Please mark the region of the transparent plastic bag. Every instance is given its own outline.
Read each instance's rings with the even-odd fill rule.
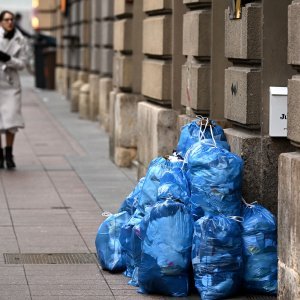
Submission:
[[[212,137],[211,131],[209,127],[211,125],[213,134],[215,140],[222,141],[227,141],[225,134],[221,126],[217,125],[215,121],[204,118],[200,118],[193,121],[182,127],[181,132],[176,150],[177,153],[183,157],[185,156],[189,148],[203,138],[206,139],[211,139]]]
[[[243,210],[243,220],[242,224],[243,230],[242,234],[243,240],[243,251],[245,264],[244,277],[244,284],[247,289],[252,292],[268,294],[277,294],[277,275],[278,269],[277,265],[278,261],[277,254],[277,226],[275,217],[264,207],[258,204],[247,204]]]
[[[150,212],[149,220],[142,232],[142,253],[138,276],[139,286],[139,292],[144,293],[155,293],[173,296],[187,296],[189,289],[189,275],[191,260],[191,251],[193,227],[192,217],[184,204],[170,200],[161,203],[157,203]]]
[[[166,172],[161,179],[160,184],[158,190],[158,201],[173,200],[179,200],[188,206],[190,197],[190,192],[188,182],[184,171],[180,168],[173,168]]]
[[[202,300],[222,299],[236,294],[239,290],[241,282],[243,261],[242,263],[242,249],[241,228],[239,222],[234,218],[230,218],[222,216],[206,216],[195,222],[193,239],[192,254],[192,261],[194,273],[195,285],[198,290]]]
[[[98,260],[103,269],[113,272],[123,272],[126,268],[126,260],[124,251],[121,246],[119,238],[120,238],[121,227],[126,224],[129,218],[129,214],[125,211],[117,214],[110,215],[100,226],[97,233],[95,242],[97,253]]]
[[[181,168],[184,162],[176,157],[169,156],[171,157],[158,157],[153,160],[150,164],[148,170],[146,174],[144,183],[141,190],[138,201],[138,209],[146,215],[146,211],[155,205],[157,201],[158,188],[160,184],[161,179],[165,173],[173,168],[177,167]]]
[[[230,152],[223,147],[219,147],[219,142],[212,140],[202,140],[192,146],[186,158],[187,164],[187,176],[191,190],[191,210],[195,220],[205,215],[215,215],[222,214],[226,216],[241,216],[241,191],[243,167],[243,160],[235,154]]]
[[[137,209],[134,214],[130,218],[128,222],[124,225],[122,226],[120,234],[120,241],[126,260],[126,269],[124,273],[124,275],[131,278],[133,275],[135,267],[135,257],[134,251],[136,251],[135,249],[134,232],[134,228],[139,225],[143,218],[143,214],[141,214]]]
[[[145,177],[144,177],[140,179],[138,183],[134,189],[126,198],[123,202],[120,208],[119,207],[119,212],[126,211],[131,215],[134,213],[137,207],[138,203],[138,198],[141,192],[145,179]]]

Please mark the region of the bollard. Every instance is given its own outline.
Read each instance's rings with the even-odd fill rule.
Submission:
[[[77,80],[72,84],[71,91],[71,96],[70,111],[73,112],[78,112],[79,110],[79,96],[81,87],[85,84],[82,80]]]
[[[83,87],[80,88],[79,101],[79,118],[84,119],[88,119],[89,117],[89,100],[90,86],[88,83],[81,86]]]
[[[89,110],[89,119],[93,121],[96,121],[98,117],[99,113],[99,75],[95,74],[91,74],[89,77],[90,91]]]

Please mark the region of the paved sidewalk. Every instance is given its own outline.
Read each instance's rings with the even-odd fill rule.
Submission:
[[[117,168],[108,158],[108,137],[96,122],[79,120],[77,115],[69,112],[69,103],[56,92],[39,91],[32,88],[33,83],[31,77],[24,77],[23,111],[26,122],[26,129],[18,132],[15,148],[15,159],[18,168],[14,171],[0,170],[0,300],[32,299],[37,300],[74,300],[78,299],[91,300],[97,299],[106,300],[115,299],[119,300],[152,299],[171,299],[167,297],[155,296],[146,296],[137,294],[136,289],[126,284],[128,279],[121,275],[113,275],[102,271],[97,263],[83,264],[78,263],[66,264],[66,259],[60,264],[7,264],[3,254],[65,254],[80,253],[88,255],[95,253],[94,239],[99,225],[103,219],[102,215],[103,211],[116,212],[121,202],[129,193],[135,185],[135,170]],[[197,295],[188,299],[200,299]],[[259,299],[254,297],[238,299]]]
[[[100,270],[97,264],[59,264],[55,265],[15,264],[5,264],[3,253],[95,253],[94,241],[98,226],[103,219],[101,215],[103,211],[116,211],[121,201],[131,190],[135,183],[134,170],[123,170],[116,167],[108,160],[108,143],[107,136],[99,127],[97,123],[79,120],[77,115],[69,113],[68,102],[62,99],[57,93],[36,91],[28,87],[32,84],[30,78],[26,77],[24,83],[23,111],[26,122],[26,129],[19,132],[16,139],[15,156],[17,167],[15,171],[0,170],[0,300],[37,299],[41,300],[68,299],[138,299],[142,297],[132,288],[127,285],[127,279],[120,275],[111,275]]]

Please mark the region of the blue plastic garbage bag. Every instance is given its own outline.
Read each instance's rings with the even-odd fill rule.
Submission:
[[[191,147],[187,156],[187,176],[191,190],[191,199],[190,197],[191,210],[195,220],[205,215],[216,215],[221,214],[227,216],[241,216],[241,190],[243,167],[243,160],[235,154],[230,152],[223,147],[219,147],[216,140],[216,146],[212,140],[202,140]]]
[[[129,282],[130,285],[138,287],[139,285],[138,280],[139,268],[141,263],[142,247],[142,241],[145,237],[146,229],[148,225],[150,216],[150,211],[146,212],[148,213],[141,219],[141,222],[133,227],[132,240],[132,249],[134,265],[134,270],[132,275],[132,279]]]
[[[123,202],[120,208],[119,207],[119,212],[126,211],[131,215],[134,213],[138,205],[138,198],[140,194],[142,187],[144,183],[145,177],[144,177],[140,179],[138,183],[134,189]]]
[[[142,243],[140,235],[140,224],[135,225],[132,232],[132,250],[133,258],[134,268],[131,279],[128,283],[129,284],[133,286],[138,287],[138,275],[141,259],[141,255],[142,251],[141,246]]]
[[[192,261],[194,272],[195,285],[198,290],[202,300],[207,300],[222,299],[236,294],[240,288],[242,272],[242,249],[241,226],[235,219],[222,216],[205,216],[195,222],[193,239],[192,254]]]
[[[252,204],[245,207],[243,211],[243,217],[244,221],[242,223],[243,230],[242,234],[243,240],[243,250],[245,266],[244,275],[244,282],[245,286],[249,291],[258,293],[273,294],[277,293],[277,232],[277,227],[275,217],[264,207],[258,204]]]
[[[173,168],[165,173],[161,179],[160,184],[158,190],[158,201],[173,200],[182,200],[180,201],[187,205],[189,203],[190,195],[189,185],[184,171],[180,168]]]
[[[134,214],[130,217],[129,221],[124,225],[122,226],[119,239],[126,259],[126,270],[123,274],[128,277],[132,277],[133,275],[134,270],[135,266],[134,261],[134,252],[133,254],[135,244],[134,237],[134,232],[133,230],[135,226],[139,226],[140,223],[143,217],[144,216],[138,212],[140,211],[136,210]]]
[[[132,256],[131,238],[132,232],[132,226],[126,224],[121,228],[120,237],[120,242],[122,249],[124,252],[125,259],[126,269],[123,274],[128,277],[132,277],[132,275],[134,268],[134,264]]]
[[[125,254],[122,248],[119,240],[120,236],[121,227],[128,222],[129,215],[126,211],[120,213],[109,216],[100,226],[97,233],[95,242],[96,246],[98,260],[103,269],[113,272],[123,272],[126,268],[126,259]]]
[[[191,249],[193,229],[193,222],[190,214],[187,208],[184,204],[170,200],[156,204],[150,212],[149,220],[145,230],[145,234],[142,238],[142,253],[138,276],[139,286],[139,292],[144,293],[156,293],[171,296],[187,296],[189,289],[189,274],[191,263]]]
[[[161,179],[165,172],[173,168],[178,167],[182,167],[183,161],[177,158],[172,156],[173,157],[158,157],[153,160],[150,164],[146,175],[145,180],[140,193],[138,201],[138,206],[139,210],[145,214],[147,210],[155,205],[157,201],[157,197],[158,189]]]
[[[200,127],[198,123],[201,123],[201,120],[195,120],[190,123],[182,127],[181,132],[176,150],[176,152],[180,155],[184,157],[187,151],[192,145],[196,143],[201,139],[200,132],[200,128],[204,130],[203,137],[203,138],[207,139],[211,139],[212,138],[211,133],[209,126],[207,126],[205,130],[204,126]],[[216,121],[211,120],[210,123],[212,127],[212,130],[215,140],[222,141],[227,141],[225,134],[221,126],[217,125]]]

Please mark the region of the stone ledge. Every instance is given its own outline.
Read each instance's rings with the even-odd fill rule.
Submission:
[[[225,12],[225,56],[229,58],[246,59],[253,59],[257,60],[261,59],[262,52],[261,39],[262,29],[261,20],[262,8],[260,4],[256,3],[251,3],[242,8],[242,19],[229,20],[229,12],[228,8]]]
[[[195,110],[205,113],[209,112],[210,106],[210,64],[204,63],[199,64],[186,62],[186,64],[182,66],[182,78],[181,101],[182,105],[190,107]],[[189,91],[190,101],[187,93],[188,93],[187,88]]]
[[[228,119],[244,125],[256,126],[259,127],[260,125],[261,96],[261,71],[259,68],[243,67],[230,67],[225,70],[225,103],[224,116]]]
[[[133,4],[129,2],[122,0],[114,0],[114,14],[115,16],[119,16],[128,14],[132,14],[133,10]]]
[[[147,168],[152,159],[160,155],[170,155],[176,146],[177,140],[177,112],[171,109],[165,108],[161,106],[147,102],[140,102],[138,105],[138,120],[137,125],[138,133],[137,137],[138,139],[137,143],[138,147],[138,161]]]
[[[89,100],[90,86],[87,82],[86,84],[82,85],[80,89],[79,100],[79,118],[82,119],[88,119],[89,117]]]
[[[300,55],[299,51],[300,47],[300,21],[299,17],[300,11],[300,2],[298,1],[294,1],[289,5],[288,10],[288,64],[296,65],[300,65]]]
[[[123,55],[119,53],[115,53],[113,63],[113,71],[114,69],[113,76],[113,82],[114,86],[125,89],[129,89],[132,88],[132,80],[133,76],[132,71],[133,66],[132,65],[132,57],[130,56]]]
[[[282,300],[293,299],[297,300],[300,299],[300,275],[292,269],[287,267],[287,266],[280,261],[279,260],[278,269],[278,283],[279,283],[277,299]]]
[[[139,1],[143,1],[143,11],[146,12],[156,11],[159,10],[172,9],[172,0],[154,0],[156,1],[150,0],[141,0]]]
[[[243,196],[248,203],[258,201],[269,209],[273,214],[277,215],[278,209],[278,159],[280,154],[289,151],[293,151],[296,149],[291,146],[288,140],[284,138],[275,139],[268,136],[261,136],[260,132],[255,132],[248,130],[237,128],[229,128],[224,130],[232,151],[241,157],[244,161],[243,188]]]
[[[113,47],[115,51],[121,51],[125,52],[126,51],[132,51],[132,19],[121,19],[123,20],[118,20],[114,22],[114,30],[113,43]]]
[[[113,6],[114,2],[111,0],[100,0],[102,1],[96,0],[100,2],[101,2],[101,18],[104,19],[109,19],[113,17]]]
[[[300,295],[300,252],[300,222],[299,218],[300,212],[300,188],[299,184],[300,180],[300,152],[295,152],[291,153],[284,153],[280,155],[279,160],[278,175],[279,173],[278,196],[278,220],[278,253],[280,262],[279,265],[279,299],[298,299]]]
[[[99,87],[99,75],[94,74],[90,74],[89,77],[90,92],[89,97],[90,97],[89,104],[89,119],[93,121],[96,121],[98,117],[99,111],[99,93],[98,95]]]
[[[186,55],[209,57],[211,54],[211,10],[198,10],[192,11],[184,14],[183,19],[183,54]]]
[[[164,101],[171,101],[171,64],[169,61],[149,59],[145,59],[143,62],[142,79],[142,94],[148,97],[153,98],[157,100]]]
[[[292,77],[292,79],[288,80],[288,117],[287,124],[288,138],[299,147],[300,147],[300,124],[299,120],[300,112],[300,104],[299,100],[300,90],[300,75],[297,75]]]
[[[100,78],[99,83],[99,114],[100,118],[99,119],[100,123],[104,128],[107,133],[109,129],[109,106],[110,100],[109,102],[110,93],[112,90],[112,79],[110,78]]]
[[[147,54],[158,55],[172,55],[172,47],[171,43],[172,37],[172,15],[163,15],[159,16],[150,17],[146,18],[143,22],[143,53]]]

